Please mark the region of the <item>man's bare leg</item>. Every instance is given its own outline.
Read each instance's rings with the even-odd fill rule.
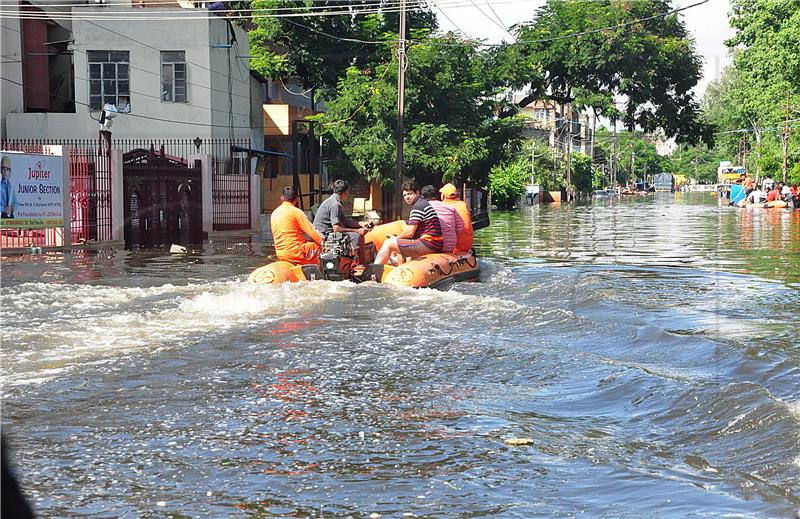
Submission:
[[[397,240],[394,236],[386,240],[383,244],[380,250],[375,258],[375,264],[387,264],[393,251],[399,254],[399,249],[397,244]]]

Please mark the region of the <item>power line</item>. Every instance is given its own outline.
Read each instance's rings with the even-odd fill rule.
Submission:
[[[325,5],[311,6],[266,7],[254,9],[243,8],[239,9],[220,9],[210,10],[206,7],[181,7],[174,0],[156,1],[148,0],[144,7],[132,6],[130,1],[109,1],[92,5],[85,3],[52,3],[38,2],[29,6],[36,8],[48,8],[58,10],[76,8],[92,9],[88,14],[113,13],[120,12],[110,10],[111,7],[130,8],[140,12],[162,13],[166,12],[191,11],[222,13],[267,12],[318,10],[324,10],[334,8],[342,11],[347,10],[351,11],[360,8],[373,8],[399,5],[399,0],[370,0],[360,3],[354,3],[350,0],[339,0],[342,4],[338,6]],[[219,3],[234,3],[238,0],[225,0]],[[310,0],[313,2],[324,2],[327,0]],[[413,0],[417,3],[422,4],[424,0]],[[166,9],[160,10],[153,7],[162,7]],[[213,2],[203,2],[209,5]]]
[[[478,43],[477,45],[481,47],[496,47],[519,46],[537,43],[541,43],[582,36],[621,28],[660,18],[663,18],[707,3],[711,0],[701,0],[701,1],[652,16],[621,23],[616,25],[599,28],[539,39],[497,44]],[[435,43],[444,46],[461,46],[461,44]],[[591,2],[596,0],[587,0]]]
[[[284,21],[294,25],[325,36],[342,41],[346,41],[351,42],[367,44],[386,44],[395,40],[375,41],[363,40],[359,39],[342,37],[333,35],[315,28],[293,21],[289,19],[285,19]]]
[[[78,13],[68,12],[38,12],[6,10],[0,10],[0,14],[5,18],[16,19],[84,20],[98,20],[107,21],[120,20],[131,21],[196,20],[207,20],[210,13],[224,19],[287,18],[296,17],[351,16],[371,14],[379,14],[399,12],[401,8],[393,6],[377,6],[355,11],[351,7],[332,9],[320,6],[319,11],[312,12],[304,11],[294,11],[282,13],[273,13],[262,10],[247,10],[241,11],[235,10],[197,11],[185,9],[185,13],[178,15],[178,10],[161,11],[145,10],[108,11],[96,13],[82,12]],[[427,4],[419,0],[411,6],[411,10],[427,10]],[[251,14],[242,14],[247,11]],[[219,15],[232,15],[224,17]]]
[[[222,125],[176,120],[162,118],[133,113],[123,113],[119,112],[118,115],[123,116],[176,124],[180,124],[194,126],[229,129],[229,125]],[[40,93],[45,93],[44,89],[38,89],[4,77],[0,77],[3,80],[28,90]],[[70,98],[46,92],[53,97],[73,102],[77,105],[83,106],[92,109],[90,105]],[[232,126],[236,129],[244,129],[253,130],[252,126]]]
[[[485,0],[485,2],[488,8],[489,8],[496,18],[504,28],[505,31],[514,38],[515,42],[516,40],[516,36],[508,30],[508,27],[499,16],[497,12],[494,9],[489,1],[490,0]]]
[[[470,3],[487,19],[496,26],[502,30],[506,32],[513,37],[513,36],[508,30],[502,23],[498,24],[498,22],[483,11],[474,0],[470,0]],[[488,2],[487,0],[487,5],[489,5]]]

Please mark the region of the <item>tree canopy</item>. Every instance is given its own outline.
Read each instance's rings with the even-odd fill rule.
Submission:
[[[728,160],[746,163],[748,170],[759,176],[767,175],[781,177],[784,145],[787,149],[789,181],[800,182],[800,135],[796,128],[784,143],[784,132],[788,102],[790,126],[797,126],[800,100],[800,0],[732,0],[730,23],[736,30],[735,36],[727,42],[734,53],[733,65],[727,68],[720,79],[709,86],[703,100],[704,117],[719,128],[717,150]]]
[[[699,106],[691,91],[701,76],[701,61],[682,21],[668,0],[599,0],[588,2],[577,0],[549,0],[536,13],[532,22],[517,27],[518,42],[507,54],[505,59],[515,64],[516,74],[511,79],[511,85],[517,89],[528,88],[530,93],[521,101],[520,107],[539,99],[550,99],[563,103],[572,102],[575,109],[592,108],[597,114],[622,121],[629,130],[639,129],[649,133],[660,127],[668,135],[683,141],[711,140],[711,129],[698,120]],[[623,107],[619,108],[614,103],[620,99]]]
[[[485,72],[490,63],[479,52],[476,44],[463,41],[451,34],[443,36],[431,36],[417,30],[414,35],[415,43],[408,48],[406,104],[406,131],[404,156],[406,174],[424,182],[448,181],[457,178],[484,185],[491,165],[513,154],[519,147],[521,122],[517,118],[494,119],[496,87]],[[394,131],[397,115],[397,62],[392,60],[364,70],[352,65],[338,83],[335,97],[328,102],[326,112],[315,117],[321,124],[320,132],[333,140],[358,173],[371,180],[383,180],[390,176],[396,154]]]
[[[398,39],[399,25],[399,14],[388,9],[380,13],[375,12],[380,3],[373,0],[350,0],[345,4],[338,0],[252,0],[251,9],[262,9],[272,12],[279,9],[307,15],[292,17],[254,17],[250,31],[251,53],[251,67],[266,77],[295,79],[306,88],[319,88],[323,93],[335,89],[339,80],[349,67],[368,68],[374,63],[389,60]],[[407,30],[424,29],[432,31],[437,28],[436,18],[428,9],[408,11]],[[345,13],[323,16],[320,13]]]

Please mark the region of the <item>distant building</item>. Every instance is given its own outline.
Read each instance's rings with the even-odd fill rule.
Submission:
[[[521,111],[528,119],[522,134],[527,138],[539,140],[548,143],[550,147],[565,150],[571,136],[572,151],[592,155],[593,133],[590,115],[573,111],[571,115],[571,126],[568,122],[568,112],[566,107],[553,101],[536,101],[524,107]]]

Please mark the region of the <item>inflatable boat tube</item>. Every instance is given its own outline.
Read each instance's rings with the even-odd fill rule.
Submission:
[[[383,277],[382,282],[398,286],[418,288],[430,287],[435,288],[451,282],[478,278],[479,266],[478,261],[472,252],[455,252],[453,253],[433,253],[409,260],[403,264],[390,269]]]
[[[369,232],[364,235],[364,243],[372,243],[375,247],[375,252],[379,251],[386,240],[388,236],[398,235],[404,231],[407,225],[404,220],[398,220],[373,227]]]
[[[402,265],[395,267],[388,265],[360,265],[355,268],[350,280],[356,282],[371,281],[405,287],[419,288],[428,287],[439,287],[451,282],[478,278],[479,272],[479,262],[471,251],[462,252],[457,251],[452,253],[434,253],[408,260]],[[248,282],[267,284],[279,284],[289,282],[311,281],[325,279],[319,265],[294,265],[285,261],[276,261],[253,270],[248,278]],[[372,243],[378,252],[388,236],[399,234],[405,230],[407,224],[402,219],[377,226],[365,235],[365,243]]]

